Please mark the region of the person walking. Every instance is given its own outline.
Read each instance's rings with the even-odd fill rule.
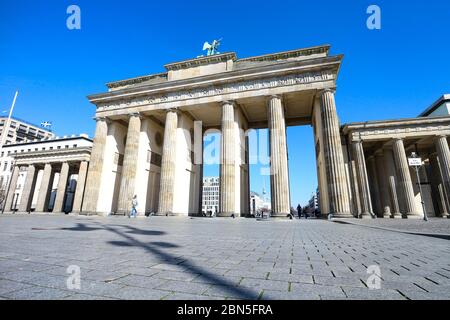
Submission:
[[[302,208],[300,204],[298,204],[297,209],[298,217],[300,220],[302,212]]]
[[[129,218],[134,217],[132,218],[136,218],[138,202],[137,199],[137,195],[134,195],[132,201],[131,200],[132,207],[129,217]]]

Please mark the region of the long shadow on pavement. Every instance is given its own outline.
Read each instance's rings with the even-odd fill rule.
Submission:
[[[176,258],[168,253],[161,251],[158,247],[163,247],[170,248],[177,247],[177,245],[165,242],[159,242],[145,243],[136,239],[129,235],[129,233],[144,235],[160,235],[166,233],[161,231],[143,230],[133,227],[125,225],[118,225],[118,226],[130,229],[131,231],[124,232],[110,226],[102,224],[96,222],[96,224],[100,224],[103,228],[120,236],[128,241],[109,241],[110,244],[118,246],[140,247],[152,254],[158,256],[163,260],[170,261],[176,260]],[[232,297],[244,299],[258,299],[258,293],[243,287],[237,287],[231,282],[225,279],[219,277],[215,274],[195,265],[189,259],[185,259],[183,265],[191,272],[197,274],[202,278],[214,284],[222,287],[224,291],[226,291],[230,293]],[[77,227],[73,228],[61,228],[62,230],[79,231],[89,231],[102,228]],[[206,295],[204,299],[208,299]]]

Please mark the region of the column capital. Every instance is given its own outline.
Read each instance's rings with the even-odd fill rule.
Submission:
[[[283,101],[283,95],[281,94],[274,94],[266,96],[266,99],[267,103],[271,103],[269,102],[274,99],[279,99],[282,103]]]
[[[100,116],[96,117],[98,116],[92,118],[97,122],[103,121],[107,123],[108,125],[111,121],[111,119],[106,117]]]
[[[335,94],[336,90],[336,88],[326,88],[318,90],[317,95],[317,96],[321,97],[324,94],[329,92],[330,93]]]
[[[178,116],[181,112],[182,111],[178,108],[173,108],[173,107],[171,108],[167,108],[164,110],[166,114],[172,112],[176,113]]]
[[[129,114],[128,115],[129,118],[137,117],[141,119],[143,118],[143,115],[139,112],[133,112]]]
[[[223,107],[225,105],[233,105],[231,106],[236,107],[237,105],[235,100],[227,100],[223,101],[219,104]]]
[[[446,139],[447,139],[447,135],[443,134],[438,134],[436,135],[435,135],[434,139],[435,141],[443,138]]]

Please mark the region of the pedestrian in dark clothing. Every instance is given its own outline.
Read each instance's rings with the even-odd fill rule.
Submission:
[[[302,208],[299,203],[297,207],[298,218],[300,219],[302,212]]]

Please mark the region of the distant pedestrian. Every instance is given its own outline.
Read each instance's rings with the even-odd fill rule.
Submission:
[[[134,195],[132,200],[131,202],[132,208],[130,213],[129,218],[134,217],[132,218],[136,218],[138,202],[137,199],[137,195]]]
[[[302,212],[302,208],[300,204],[298,204],[297,209],[298,217],[300,220]]]

